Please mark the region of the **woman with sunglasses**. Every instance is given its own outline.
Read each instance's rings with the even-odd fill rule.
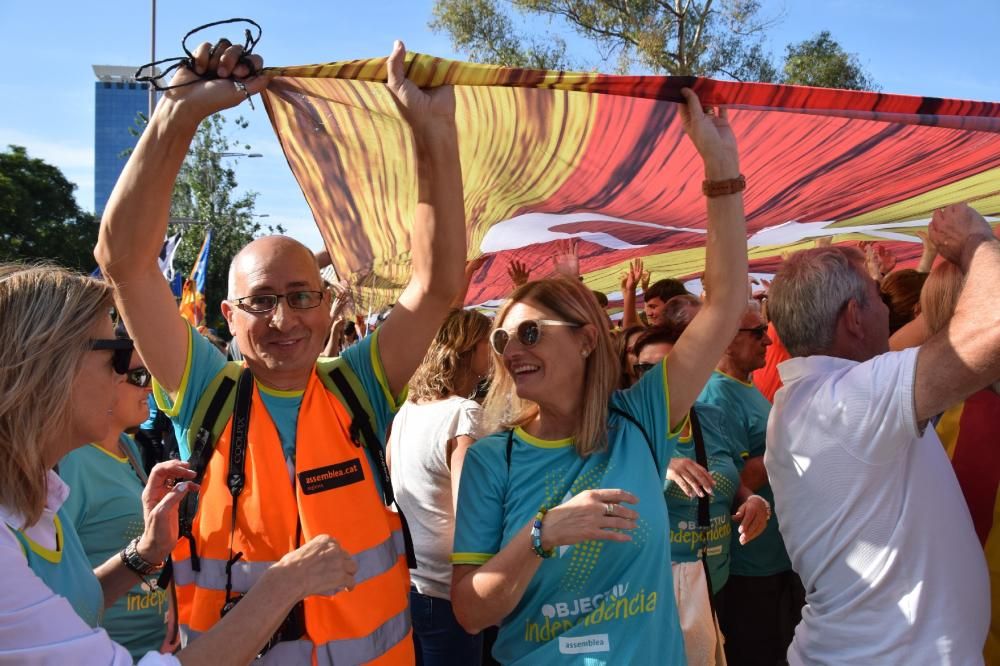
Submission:
[[[142,494],[147,478],[136,443],[128,433],[146,420],[149,414],[148,397],[151,392],[151,376],[136,352],[132,352],[125,380],[115,386],[116,401],[111,413],[111,428],[103,439],[76,449],[63,457],[57,468],[60,477],[72,490],[62,509],[65,516],[72,522],[91,567],[98,569],[135,538],[142,535],[144,526]],[[168,589],[155,589],[137,579],[136,585],[105,610],[101,625],[113,640],[124,646],[136,661],[149,651],[172,652],[177,638],[167,635],[167,611],[172,612]],[[172,617],[171,628],[177,625]]]
[[[173,461],[154,466],[142,495],[144,526],[140,537],[98,567],[95,574],[63,505],[71,491],[52,469],[71,450],[109,437],[120,384],[131,369],[132,340],[115,338],[109,315],[113,295],[108,284],[55,267],[0,264],[0,349],[4,349],[0,372],[0,613],[0,663],[133,664],[127,649],[111,640],[100,626],[103,609],[144,579],[150,582],[177,539],[177,505],[195,485],[184,480],[194,476],[183,462]],[[175,656],[149,652],[141,664],[245,664],[252,660],[294,604],[309,594],[330,594],[353,585],[356,566],[330,537],[317,537],[272,566],[236,608],[210,630]],[[145,382],[139,373],[132,373],[132,381]]]
[[[735,333],[745,299],[746,239],[736,141],[725,114],[704,113],[695,94],[685,89],[686,106],[681,107],[685,130],[704,160],[708,216],[705,279],[713,286],[702,313],[677,343],[677,351],[628,390],[616,390],[620,372],[605,317],[589,290],[576,280],[556,279],[531,282],[516,290],[498,314],[490,340],[495,353],[494,382],[485,404],[486,418],[505,430],[477,442],[466,456],[461,482],[453,557],[452,601],[458,621],[471,633],[498,623],[501,629],[492,654],[501,663],[531,664],[579,659],[589,664],[685,663],[684,646],[672,589],[668,515],[662,492],[666,469],[685,418],[722,352]]]

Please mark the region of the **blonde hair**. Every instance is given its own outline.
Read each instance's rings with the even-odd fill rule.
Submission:
[[[0,345],[4,357],[0,365],[0,505],[18,512],[26,519],[25,528],[40,520],[47,497],[44,441],[47,433],[63,431],[69,424],[72,412],[72,385],[90,347],[90,331],[102,316],[106,317],[112,304],[112,289],[103,282],[51,265],[0,263]]]
[[[943,262],[934,267],[924,283],[920,295],[921,312],[924,316],[927,327],[931,335],[935,334],[944,329],[952,317],[965,281],[964,275],[958,266],[949,262]]]
[[[410,398],[417,403],[438,400],[454,395],[463,374],[470,371],[472,355],[477,344],[486,338],[490,331],[491,323],[488,317],[474,310],[452,310],[442,325],[421,364],[415,372],[409,384]]]
[[[497,315],[494,328],[501,327],[510,308],[518,302],[528,302],[550,311],[562,320],[579,324],[592,324],[596,330],[596,346],[585,360],[582,412],[574,435],[576,450],[582,458],[607,447],[608,401],[619,380],[619,364],[607,325],[607,316],[589,290],[578,281],[565,278],[556,278],[529,282],[516,290]],[[487,423],[495,430],[525,425],[536,418],[539,409],[536,403],[518,398],[512,377],[499,356],[495,355],[493,381],[484,405]]]

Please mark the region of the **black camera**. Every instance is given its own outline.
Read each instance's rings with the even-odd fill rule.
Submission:
[[[306,630],[304,604],[301,600],[291,610],[271,637],[258,653],[257,658],[261,657],[278,644],[282,642],[301,639],[305,636]],[[242,593],[226,601],[220,612],[220,617],[223,617],[234,608],[243,597]]]

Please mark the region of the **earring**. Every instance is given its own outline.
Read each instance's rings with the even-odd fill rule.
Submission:
[[[581,355],[583,358],[587,358],[590,352],[586,349],[585,349],[581,351]]]

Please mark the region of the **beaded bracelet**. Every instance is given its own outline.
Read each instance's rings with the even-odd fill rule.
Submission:
[[[556,551],[555,547],[551,550],[547,551],[542,547],[542,539],[541,532],[543,519],[548,510],[542,507],[535,516],[531,525],[530,533],[532,549],[539,558],[546,559],[552,557]]]

